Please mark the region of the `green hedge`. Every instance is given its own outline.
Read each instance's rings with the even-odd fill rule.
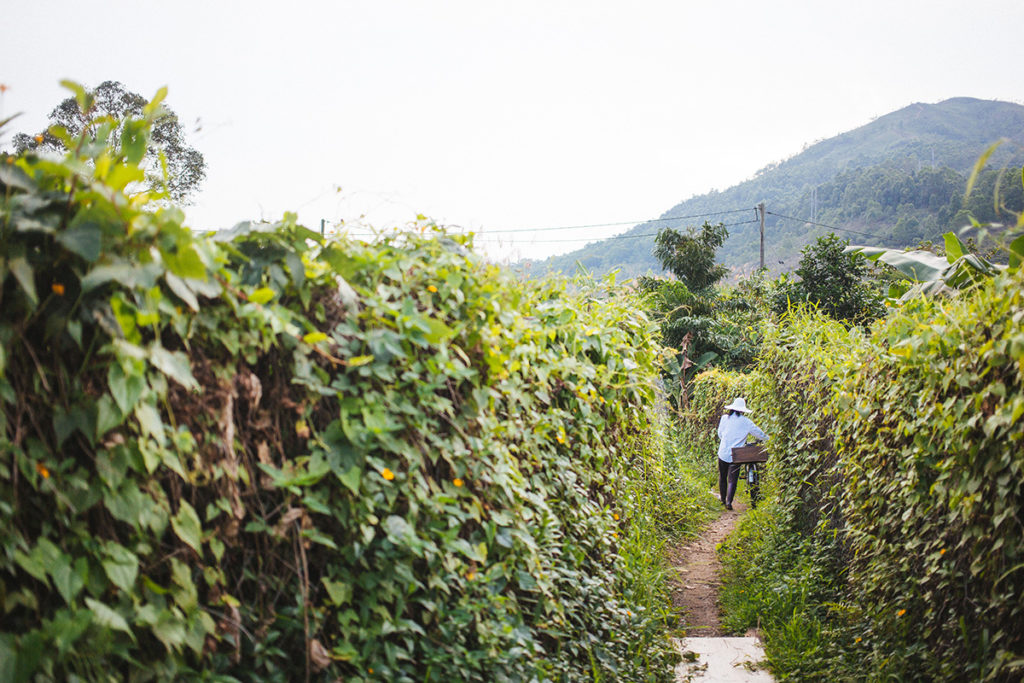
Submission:
[[[842,323],[809,309],[797,308],[790,311],[781,322],[766,326],[766,341],[758,365],[765,382],[765,428],[772,433],[772,449],[778,456],[769,463],[769,470],[778,487],[781,507],[789,517],[784,523],[795,533],[809,534],[824,520],[826,530],[834,531],[842,526],[835,485],[842,480],[834,431],[836,422],[831,406],[835,391],[835,379],[849,373],[856,375],[864,335],[857,328],[849,329]]]
[[[846,377],[838,396],[836,440],[840,443],[846,481],[842,499],[851,533],[850,583],[872,629],[862,639],[872,666],[899,677],[962,678],[1018,681],[1024,674],[1024,481],[1024,325],[1024,273],[1020,269],[999,276],[978,292],[951,299],[916,300],[876,331],[859,373]]]
[[[663,592],[650,583],[652,563],[638,560],[637,544],[652,524],[642,493],[665,473],[665,427],[653,407],[660,350],[634,296],[619,290],[551,281],[525,284],[473,255],[464,239],[421,226],[421,231],[368,243],[326,242],[288,217],[278,224],[243,224],[228,233],[197,239],[174,207],[155,207],[149,194],[130,194],[149,129],[144,121],[129,121],[118,143],[107,123],[63,161],[8,157],[0,163],[0,603],[0,680],[281,680],[495,681],[669,680],[674,657],[664,634]]]
[[[745,522],[724,550],[730,585],[725,600],[738,629],[762,620],[771,661],[779,677],[806,680],[842,676],[875,680],[1018,680],[1024,672],[1024,513],[1024,447],[1024,385],[1024,276],[1018,268],[999,275],[982,288],[956,296],[910,302],[876,327],[869,336],[809,313],[793,313],[787,322],[769,330],[761,367],[770,387],[775,463],[772,473],[779,487],[775,503]]]

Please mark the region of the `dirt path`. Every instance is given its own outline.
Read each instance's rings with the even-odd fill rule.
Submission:
[[[716,547],[733,529],[740,515],[746,509],[746,505],[737,500],[732,511],[723,511],[722,515],[701,532],[699,537],[687,545],[674,548],[668,554],[677,572],[672,597],[674,605],[682,611],[683,617],[681,625],[687,637],[714,637],[723,635],[719,621],[718,593],[721,583],[720,576],[721,566],[716,553]]]
[[[771,683],[774,679],[764,665],[764,652],[756,632],[752,630],[742,637],[726,637],[720,625],[718,600],[721,568],[715,547],[724,540],[734,528],[740,516],[747,509],[745,504],[734,500],[734,510],[725,512],[701,532],[700,536],[689,544],[675,548],[669,554],[677,573],[674,578],[673,603],[683,614],[680,625],[687,637],[674,640],[684,660],[675,668],[676,683]]]

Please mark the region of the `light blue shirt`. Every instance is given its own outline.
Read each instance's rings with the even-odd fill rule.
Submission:
[[[767,435],[748,418],[742,415],[733,415],[725,414],[720,420],[718,427],[718,434],[720,438],[720,444],[718,452],[718,458],[730,464],[733,460],[732,449],[744,445],[748,435],[752,435],[761,440],[767,440]]]

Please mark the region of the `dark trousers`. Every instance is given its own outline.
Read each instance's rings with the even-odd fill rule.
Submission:
[[[719,489],[722,504],[731,505],[736,492],[737,484],[740,468],[740,464],[731,463],[718,459]]]

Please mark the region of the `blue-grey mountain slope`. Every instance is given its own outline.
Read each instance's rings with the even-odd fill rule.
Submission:
[[[1024,105],[963,97],[932,104],[913,104],[856,129],[812,145],[787,160],[766,166],[753,177],[728,189],[693,197],[664,212],[659,219],[705,215],[709,221],[730,224],[730,235],[718,256],[727,266],[741,273],[756,270],[759,258],[759,228],[754,207],[763,200],[766,204],[766,263],[772,271],[789,269],[799,258],[801,248],[834,225],[837,233],[857,243],[900,247],[938,238],[944,232],[968,224],[967,211],[980,220],[1005,220],[1009,214],[996,210],[992,200],[997,182],[1001,201],[1012,210],[1024,209],[1020,172],[1024,159]],[[598,275],[618,268],[626,278],[661,269],[652,255],[653,237],[633,237],[656,233],[660,228],[699,225],[704,218],[683,218],[639,224],[618,238],[592,243],[574,252],[527,265],[527,272],[538,275],[549,271],[574,272],[578,264]],[[970,198],[963,199],[968,175],[986,149],[1001,138],[1006,140],[991,157]],[[719,214],[740,208],[747,209],[739,213]]]

